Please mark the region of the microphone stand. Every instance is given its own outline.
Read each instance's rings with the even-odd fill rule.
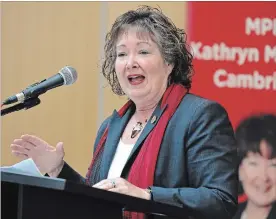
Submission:
[[[23,102],[12,106],[1,110],[1,116],[3,116],[10,113],[24,109],[26,110],[33,107],[37,105],[41,102],[39,98],[37,96],[26,100]]]

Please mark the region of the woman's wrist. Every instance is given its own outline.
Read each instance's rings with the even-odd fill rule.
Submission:
[[[55,169],[52,171],[47,173],[50,177],[57,178],[57,177],[60,173],[63,168],[64,164],[64,160],[62,160],[61,164]]]

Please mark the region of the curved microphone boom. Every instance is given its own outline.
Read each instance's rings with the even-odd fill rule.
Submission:
[[[11,96],[2,102],[2,105],[6,105],[11,104],[16,102],[20,102],[22,103],[26,100],[37,97],[41,94],[42,94],[51,89],[64,85],[70,85],[74,83],[77,79],[77,72],[73,67],[69,66],[65,66],[55,75],[47,79],[45,79],[40,82],[31,85],[24,90],[19,93],[15,95]]]

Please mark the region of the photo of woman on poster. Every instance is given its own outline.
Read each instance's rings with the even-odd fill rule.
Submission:
[[[256,115],[248,117],[241,121],[236,130],[236,135],[238,147],[238,154],[240,159],[239,166],[239,179],[243,190],[243,194],[240,194],[239,204],[239,208],[234,219],[276,219],[276,115],[268,114],[263,114],[261,115]]]

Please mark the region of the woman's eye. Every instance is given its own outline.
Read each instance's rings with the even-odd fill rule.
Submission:
[[[276,163],[272,163],[271,166],[275,168],[276,168]]]
[[[144,54],[149,54],[149,52],[144,50],[142,50],[138,53],[142,54],[146,55]]]
[[[117,54],[118,57],[122,57],[126,55],[127,54],[122,52]]]
[[[258,165],[257,162],[253,161],[249,161],[249,165],[253,166],[257,166]]]

